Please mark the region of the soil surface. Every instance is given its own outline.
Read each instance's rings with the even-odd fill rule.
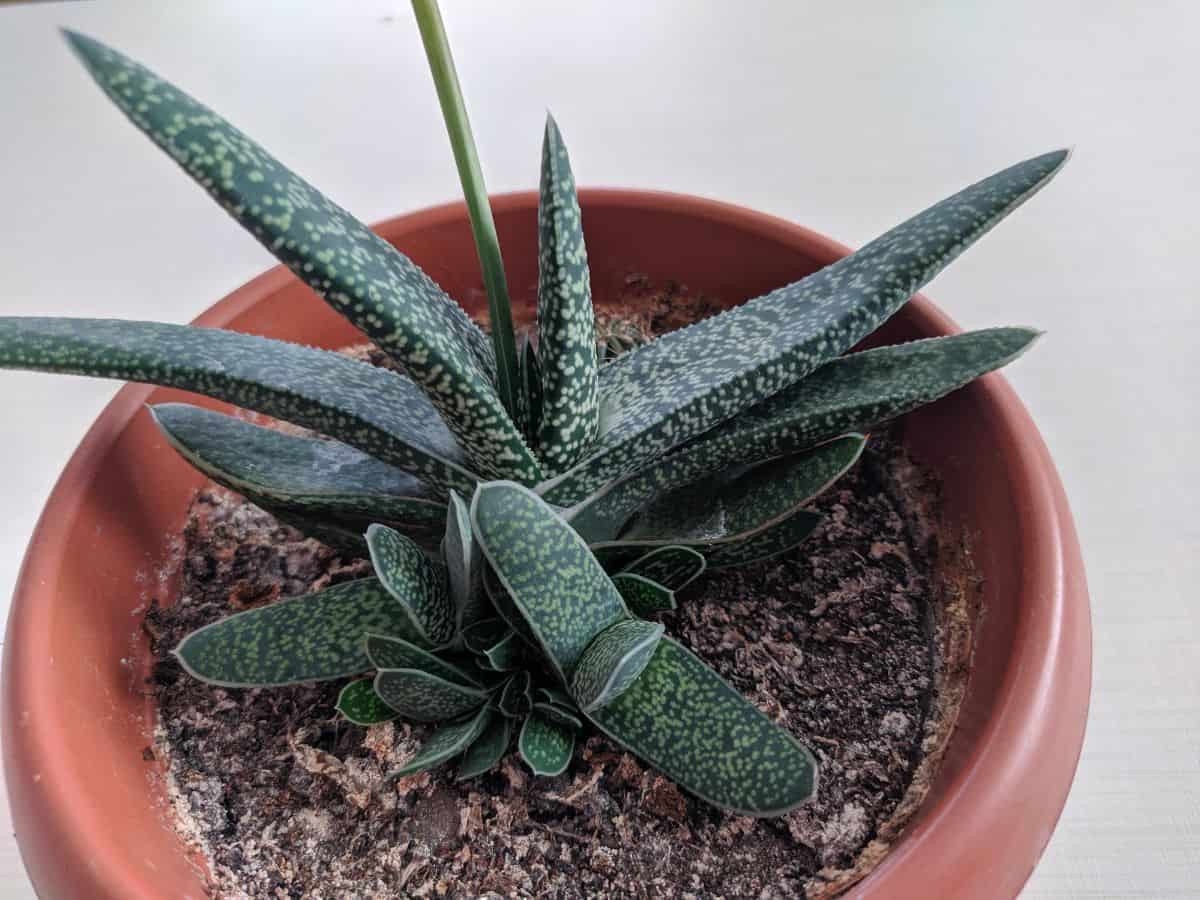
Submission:
[[[592,736],[559,778],[533,777],[514,754],[480,778],[455,783],[451,767],[385,784],[384,776],[415,754],[427,729],[398,722],[366,728],[350,725],[333,710],[341,682],[254,690],[214,688],[186,676],[169,652],[187,632],[234,612],[370,574],[369,563],[340,557],[230,493],[214,488],[195,497],[186,531],[178,597],[173,606],[153,605],[144,620],[156,659],[152,679],[160,713],[159,747],[170,762],[170,784],[179,830],[209,858],[214,896],[234,898],[534,897],[759,898],[827,895],[862,875],[867,857],[878,858],[917,803],[947,727],[936,701],[942,663],[930,649],[945,591],[931,579],[939,553],[931,518],[930,481],[887,436],[875,436],[856,468],[812,504],[825,518],[805,545],[781,557],[734,571],[707,574],[682,593],[678,611],[663,617],[668,630],[817,755],[822,773],[815,800],[782,818],[754,819],[721,812],[691,797],[603,737]],[[662,291],[652,330],[666,330],[680,303]]]

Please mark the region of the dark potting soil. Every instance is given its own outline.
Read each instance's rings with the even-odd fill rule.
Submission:
[[[894,441],[876,436],[857,467],[812,504],[825,518],[808,542],[788,554],[747,568],[707,574],[681,594],[678,612],[663,616],[667,631],[702,657],[769,716],[812,749],[820,763],[820,787],[813,801],[782,818],[756,819],[723,813],[691,797],[604,737],[590,736],[563,776],[534,778],[513,753],[491,774],[456,783],[452,766],[389,783],[383,777],[414,755],[428,729],[398,722],[366,728],[350,725],[333,708],[341,683],[252,690],[215,688],[186,676],[169,652],[187,632],[237,611],[370,574],[368,562],[345,559],[221,488],[198,493],[186,527],[176,603],[152,606],[144,619],[156,660],[151,678],[160,718],[158,752],[167,757],[176,828],[208,859],[213,896],[233,898],[552,897],[737,898],[827,896],[842,890],[878,862],[926,790],[953,720],[966,667],[936,653],[961,592],[944,573],[948,548],[937,546],[935,486]],[[710,311],[669,288],[646,299],[636,279],[627,286],[656,333]]]

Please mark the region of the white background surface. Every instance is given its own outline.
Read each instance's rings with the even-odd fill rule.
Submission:
[[[1032,323],[1049,335],[1008,374],[1038,422],[1062,473],[1077,518],[1091,583],[1096,641],[1093,709],[1082,764],[1065,815],[1025,897],[1200,897],[1200,664],[1196,662],[1200,566],[1197,344],[1200,169],[1198,3],[1040,0],[908,2],[472,2],[444,0],[444,9],[492,191],[534,187],[544,109],[552,108],[568,140],[580,183],[662,188],[712,196],[794,219],[855,246],[965,184],[1019,159],[1069,143],[1077,154],[1055,183],[936,280],[928,292],[966,327]],[[112,43],[214,106],[337,200],[368,221],[457,197],[457,182],[410,10],[401,0],[301,4],[209,2],[53,4],[0,8],[0,312],[186,320],[269,264],[271,260],[104,100],[54,31],[62,23]],[[116,387],[105,382],[0,372],[0,613],[4,613],[27,538],[59,469]],[[0,897],[32,897],[15,851],[5,805],[0,804]]]

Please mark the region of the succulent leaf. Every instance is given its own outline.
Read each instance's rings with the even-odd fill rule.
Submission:
[[[579,535],[533,492],[512,482],[493,482],[478,487],[472,505],[473,530],[498,578],[533,631],[561,680],[566,683],[585,648],[600,631],[629,614],[621,596]]]
[[[419,669],[380,669],[375,676],[374,689],[382,700],[406,719],[424,722],[437,722],[449,720],[466,713],[486,702],[487,694],[483,689],[458,683]]]
[[[144,322],[74,318],[0,317],[0,368],[25,369],[156,384],[196,392],[321,432],[414,475],[429,485],[472,490],[478,478],[467,466],[461,449],[420,390],[406,377],[335,353],[225,330]]]
[[[811,753],[690,652],[667,636],[659,642],[650,663],[629,688],[609,705],[587,714],[600,730],[660,770],[685,789],[712,804],[742,814],[756,816],[780,815],[810,798],[816,786],[816,765]]]
[[[427,643],[438,647],[448,645],[455,636],[455,613],[447,588],[447,574],[444,567],[431,561],[415,542],[395,530],[379,524],[373,524],[367,529],[366,538],[373,567],[382,584],[390,591],[410,616],[414,626]]]
[[[474,623],[465,630],[463,636],[463,642],[466,649],[476,654],[482,654],[504,637],[509,630],[507,623],[498,618],[487,618]]]
[[[510,677],[501,690],[497,704],[499,711],[505,716],[518,719],[528,714],[533,704],[532,678],[528,670],[521,670]]]
[[[295,436],[202,408],[178,402],[149,407],[152,418],[170,444],[193,466],[215,482],[238,493],[265,510],[290,512],[304,519],[332,519],[355,531],[358,545],[365,550],[360,532],[372,521],[389,522],[411,534],[423,536],[444,525],[447,506],[414,477],[338,441]]]
[[[821,522],[822,517],[817,513],[801,509],[797,509],[788,515],[756,531],[743,535],[737,540],[728,541],[709,550],[707,560],[709,568],[716,570],[754,563],[783,553],[795,547],[807,539]]]
[[[407,764],[389,774],[388,780],[405,777],[429,770],[463,752],[485,731],[492,720],[494,713],[484,705],[470,718],[460,723],[444,725],[437,729]]]
[[[600,633],[589,646],[580,660],[572,679],[571,692],[580,709],[586,714],[610,704],[629,688],[647,666],[664,631],[663,625],[632,618],[617,623]]]
[[[174,653],[188,673],[206,682],[229,687],[273,686],[353,676],[373,668],[365,650],[365,635],[371,631],[402,635],[413,644],[422,641],[402,608],[376,578],[366,578],[241,612],[187,634]]]
[[[409,259],[209,109],[132,60],[85,36],[67,31],[66,37],[99,86],[133,123],[169,155],[270,252],[371,339],[427,392],[477,469],[487,475],[533,481],[539,477],[540,466],[519,435],[493,385],[495,361],[488,340],[450,297]]]
[[[378,669],[417,669],[464,686],[480,686],[479,680],[468,667],[458,660],[444,659],[408,641],[399,638],[377,634],[367,634],[366,639],[366,653],[372,665]]]
[[[525,720],[520,733],[518,744],[520,755],[535,775],[544,776],[556,776],[562,774],[568,766],[574,750],[576,733],[574,729],[551,719],[535,710]]]
[[[537,446],[543,419],[543,403],[541,366],[537,351],[532,342],[527,338],[522,347],[521,360],[521,375],[524,400],[524,413],[528,427],[529,441],[532,445]]]
[[[492,717],[490,723],[480,736],[465,751],[456,773],[456,781],[476,777],[488,771],[498,764],[505,754],[511,741],[513,729],[513,720],[501,715]]]
[[[481,551],[472,534],[469,507],[456,492],[451,492],[446,519],[446,530],[442,546],[442,554],[447,567],[449,592],[455,612],[455,635],[461,635],[463,629],[488,615],[488,605],[482,582],[484,564]]]
[[[368,726],[391,720],[397,717],[397,713],[382,700],[374,691],[372,679],[363,679],[349,682],[340,692],[336,705],[337,710],[347,719],[355,725]]]
[[[801,380],[819,366],[845,352],[880,325],[959,254],[1050,180],[1067,159],[1066,151],[1056,151],[1019,163],[971,186],[906,221],[853,254],[801,280],[721,314],[664,335],[613,360],[601,373],[601,433],[592,451],[573,468],[539,487],[546,499],[561,506],[576,503],[607,482],[630,473],[671,449]]]
[[[536,689],[536,701],[541,702],[552,703],[568,710],[578,712],[577,706],[574,700],[568,692],[557,687],[545,686],[541,686]]]
[[[558,724],[575,729],[582,729],[583,722],[573,706],[569,708],[553,703],[545,702],[536,702],[532,705],[534,711]]]
[[[636,616],[645,619],[662,612],[674,610],[676,606],[674,592],[655,581],[641,575],[625,572],[612,576],[613,583],[621,594],[630,610]]]
[[[595,321],[580,207],[567,151],[554,118],[547,115],[543,144],[538,220],[539,224],[539,282],[537,311],[540,342],[541,382],[541,428],[537,445],[547,468],[554,472],[562,471],[577,461],[596,439],[599,429]]]
[[[532,648],[540,648],[540,643],[526,619],[517,607],[511,595],[501,583],[493,568],[489,565],[485,565],[483,579],[485,592],[493,608],[508,625],[514,631]]]
[[[681,546],[660,546],[629,563],[621,570],[621,574],[637,575],[657,583],[671,592],[678,592],[697,578],[705,571],[707,565],[704,555],[692,548]],[[614,583],[621,587],[614,575]]]
[[[493,646],[483,651],[483,656],[488,667],[498,672],[510,671],[517,668],[524,659],[524,643],[515,631],[510,631]]]

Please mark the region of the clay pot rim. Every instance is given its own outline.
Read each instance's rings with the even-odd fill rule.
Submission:
[[[995,840],[995,816],[1045,746],[1046,719],[1053,702],[1055,674],[1062,678],[1060,654],[1072,635],[1063,623],[1072,592],[1066,581],[1083,578],[1070,514],[1050,456],[1025,408],[1003,377],[994,373],[979,380],[978,402],[990,407],[1007,430],[1005,451],[1015,462],[1015,503],[1027,525],[1023,547],[1021,596],[1045,598],[1035,615],[1022,616],[995,703],[996,711],[981,731],[973,755],[954,780],[927,803],[917,824],[904,832],[883,861],[856,890],[866,894],[895,869],[937,867],[947,850]],[[22,717],[18,711],[32,707],[28,675],[43,665],[54,608],[29,601],[56,566],[65,528],[78,510],[81,493],[96,474],[108,449],[145,403],[154,387],[129,383],[107,405],[70,458],[51,493],[34,530],[17,581],[7,627],[3,671],[5,775],[11,782],[38,760],[49,761],[71,737],[55,728],[53,717]],[[651,210],[730,224],[790,247],[802,246],[814,259],[825,265],[850,252],[849,248],[803,226],[747,208],[697,196],[652,190],[593,188],[579,190],[582,206]],[[43,818],[38,828],[61,836],[61,852],[89,859],[95,886],[125,885],[124,897],[143,896],[140,876],[116,853],[97,852],[95,837],[104,835],[103,811],[88,806],[86,785],[56,778],[41,785]],[[223,327],[271,293],[291,284],[295,276],[279,265],[243,284],[192,321],[197,326]],[[462,221],[466,205],[454,202],[386,219],[373,226],[379,232],[402,223],[408,231]],[[922,329],[935,334],[956,334],[962,330],[929,300],[918,294],[906,305],[907,316]],[[521,191],[492,196],[496,212],[537,207],[537,192]],[[1090,623],[1085,621],[1088,638],[1083,649],[1089,684],[1082,697],[1086,708],[1090,693],[1091,652]],[[1073,774],[1083,745],[1071,747]],[[1039,856],[1052,834],[1052,826],[1039,839]]]

